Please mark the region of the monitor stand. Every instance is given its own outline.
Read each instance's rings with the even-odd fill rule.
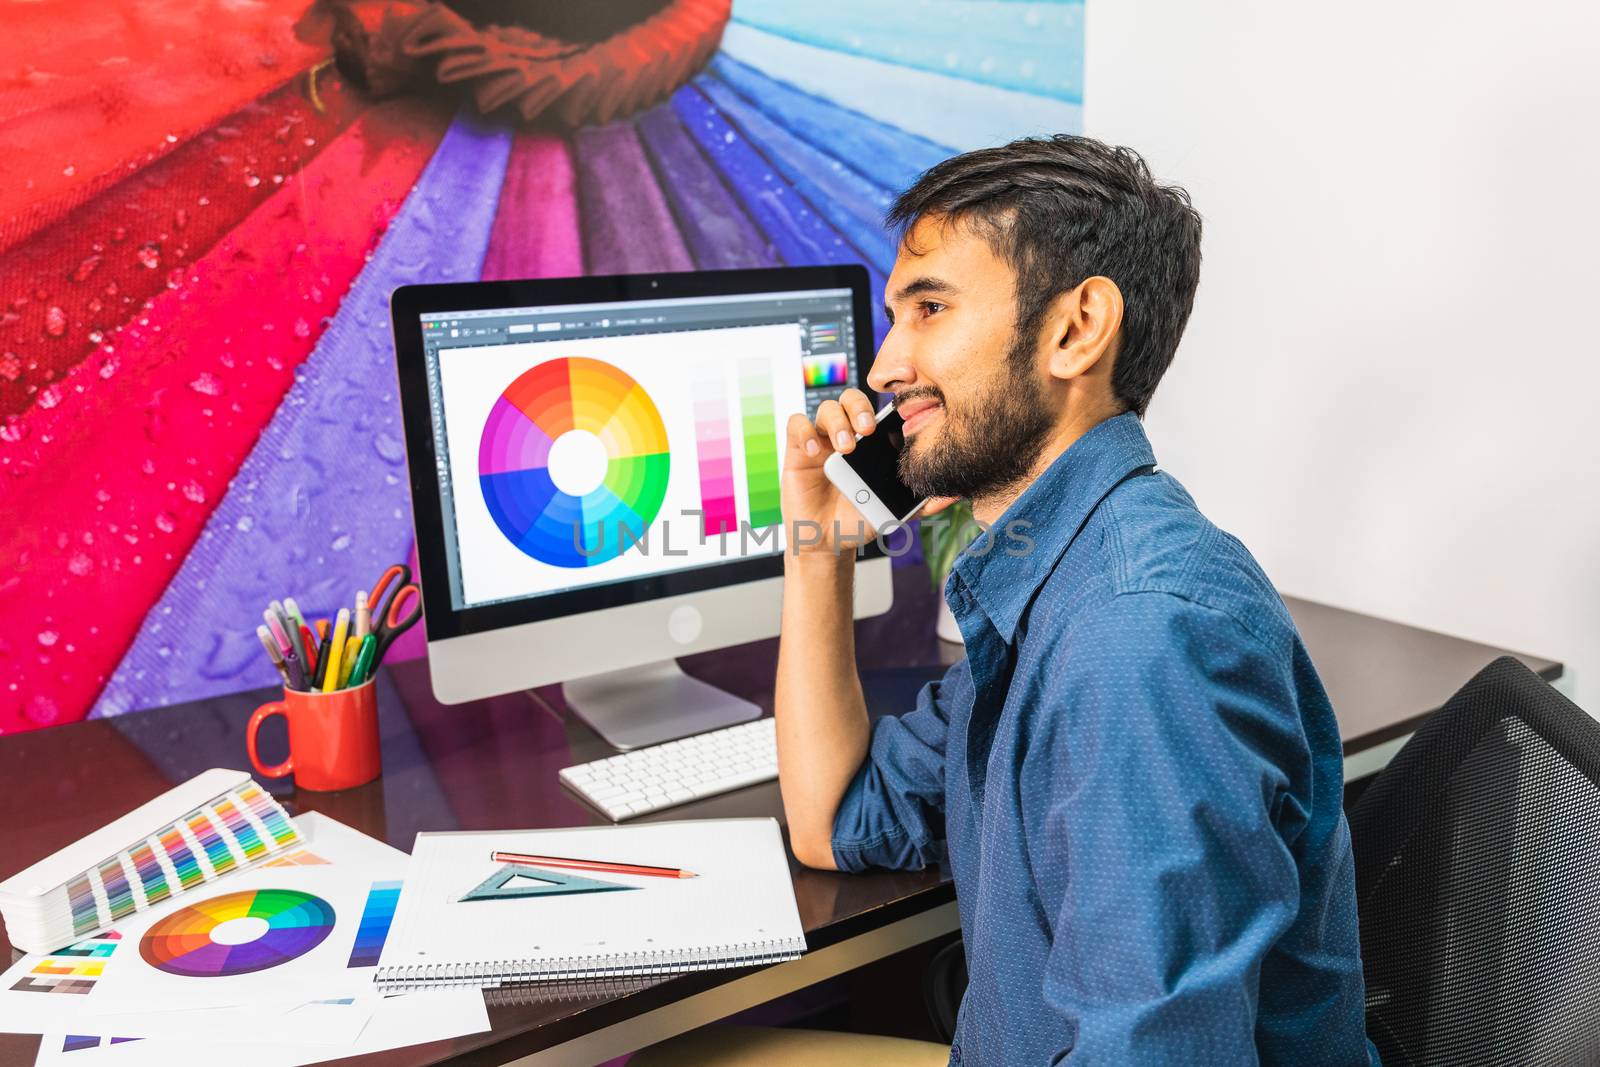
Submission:
[[[615,748],[627,751],[759,718],[762,709],[756,704],[686,675],[674,659],[567,681],[562,685],[566,705]]]

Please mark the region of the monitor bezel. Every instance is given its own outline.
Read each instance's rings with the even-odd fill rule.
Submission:
[[[873,395],[866,379],[875,351],[869,275],[862,264],[628,274],[522,280],[419,284],[399,287],[391,294],[391,314],[413,515],[422,589],[444,592],[428,602],[424,621],[430,642],[772,578],[782,574],[783,557],[773,554],[580,589],[457,609],[450,598],[441,502],[435,474],[437,460],[421,323],[425,316],[492,309],[846,288],[852,292],[859,388]],[[885,553],[874,543],[861,552],[861,558],[875,558]]]

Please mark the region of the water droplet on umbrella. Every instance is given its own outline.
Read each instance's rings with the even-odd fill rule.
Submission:
[[[46,409],[51,409],[58,405],[61,399],[59,387],[53,385],[39,392],[37,402],[40,407]]]
[[[204,503],[206,499],[206,495],[202,486],[196,481],[192,479],[185,483],[182,490],[183,495],[192,502],[197,503]]]
[[[311,327],[304,318],[297,318],[294,327],[294,333],[297,338],[305,339],[309,337],[311,333]]]
[[[30,432],[28,424],[19,419],[14,414],[6,418],[3,424],[0,424],[0,440],[13,443],[23,440]]]
[[[159,245],[154,242],[147,242],[141,246],[137,254],[138,260],[142,266],[148,269],[156,269],[160,264],[160,252]]]
[[[405,453],[403,443],[391,435],[385,432],[380,432],[373,437],[373,449],[383,459],[392,464],[398,464],[404,461]]]
[[[184,281],[184,271],[180,268],[176,268],[168,272],[165,284],[168,289],[176,290],[181,287]]]
[[[47,309],[44,328],[47,335],[53,338],[60,338],[66,333],[67,325],[66,315],[63,309],[58,306],[52,306]]]
[[[98,373],[100,377],[107,380],[115,374],[119,368],[120,364],[118,359],[114,356],[108,356],[102,360]]]
[[[235,528],[242,532],[248,532],[253,529],[254,521],[253,517],[248,515],[241,515],[235,522]]]
[[[68,568],[75,576],[87,576],[94,568],[93,560],[84,553],[76,553],[69,559]]]
[[[141,465],[142,472],[147,475],[154,475],[156,468],[153,460],[147,458]]]
[[[261,180],[259,176],[253,172],[247,171],[244,180],[245,185],[250,188],[254,188],[259,186]]]
[[[352,543],[352,537],[348,534],[341,534],[332,541],[330,546],[333,551],[342,551],[348,549]]]
[[[96,491],[96,496],[97,500],[103,503],[108,502],[112,499],[111,494],[103,488]]]
[[[175,211],[174,218],[174,227],[180,230],[186,228],[188,221],[188,214],[186,209],[179,208]]]
[[[199,376],[189,383],[191,389],[198,393],[215,397],[223,395],[226,391],[224,382],[209,372],[202,372]]]
[[[163,511],[157,515],[154,521],[157,528],[165,533],[171,533],[175,531],[176,527],[176,517],[169,512]]]
[[[50,630],[40,631],[37,637],[39,644],[45,647],[52,647],[59,641],[59,635],[56,631]]]
[[[69,164],[63,170],[63,175],[70,177],[74,176],[76,172],[75,166]]]
[[[21,376],[23,369],[20,358],[13,352],[5,352],[0,358],[0,376],[9,381],[17,381]]]
[[[59,716],[59,711],[57,705],[50,697],[42,694],[36,694],[29,701],[24,711],[30,720],[41,725],[47,725],[55,722]]]
[[[102,261],[102,257],[98,255],[91,255],[83,260],[73,272],[72,277],[75,281],[83,281],[93,274]]]

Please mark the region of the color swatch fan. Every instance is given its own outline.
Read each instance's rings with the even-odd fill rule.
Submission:
[[[212,768],[0,884],[0,906],[12,944],[28,952],[45,953],[96,934],[121,919],[253,864],[301,841],[301,835],[282,807],[244,772]]]

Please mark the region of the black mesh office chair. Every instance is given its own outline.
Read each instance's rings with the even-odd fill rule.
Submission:
[[[1420,728],[1357,803],[1350,816],[1356,872],[1368,1031],[1387,1067],[1420,1066],[1600,1064],[1600,725],[1511,656],[1486,666]]]

